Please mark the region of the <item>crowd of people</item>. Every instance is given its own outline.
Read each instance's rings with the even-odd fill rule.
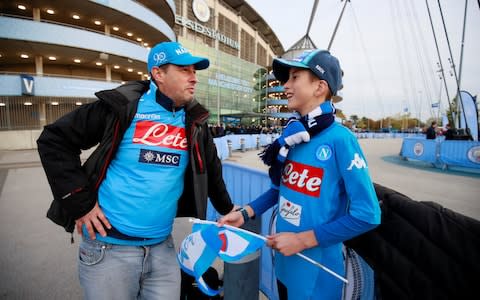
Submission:
[[[270,126],[254,125],[232,124],[225,125],[223,123],[219,125],[209,125],[210,131],[213,137],[221,137],[226,135],[235,134],[272,134],[281,133],[282,126],[276,126],[268,125]]]
[[[446,141],[447,140],[464,139],[470,140],[472,139],[467,129],[466,134],[462,134],[451,126],[450,123],[447,123],[444,128],[437,126],[437,122],[433,121],[429,127],[425,130],[426,138],[427,139],[435,139],[439,136],[444,136]]]

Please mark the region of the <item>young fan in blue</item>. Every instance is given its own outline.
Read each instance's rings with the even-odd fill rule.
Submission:
[[[275,269],[278,282],[280,299],[341,299],[343,284],[340,280],[294,254],[300,252],[324,265],[340,275],[345,275],[342,251],[342,242],[374,228],[380,223],[380,209],[363,153],[354,135],[346,128],[334,121],[335,110],[330,100],[341,86],[342,74],[338,60],[327,51],[321,50],[314,50],[305,52],[293,60],[275,59],[273,63],[273,73],[284,85],[289,109],[297,112],[299,116],[288,121],[281,136],[262,153],[262,158],[266,164],[270,165],[269,173],[273,186],[258,198],[238,211],[232,212],[222,218],[219,223],[240,226],[250,218],[261,214],[274,205],[278,204],[278,214],[276,224],[276,234],[268,237],[268,245],[277,251],[275,257]]]

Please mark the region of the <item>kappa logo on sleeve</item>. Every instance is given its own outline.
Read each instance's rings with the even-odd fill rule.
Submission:
[[[287,187],[300,193],[315,197],[320,197],[320,192],[322,180],[324,173],[323,169],[304,164],[298,163],[293,161],[287,160],[283,169],[281,181]]]
[[[139,162],[151,164],[165,165],[174,166],[179,166],[180,162],[180,154],[174,153],[169,153],[163,152],[144,149],[141,149],[140,152],[139,158]]]
[[[357,153],[355,153],[354,156],[353,161],[352,159],[350,166],[346,169],[350,171],[354,168],[352,167],[354,167],[358,169],[367,168],[367,166],[365,160]]]

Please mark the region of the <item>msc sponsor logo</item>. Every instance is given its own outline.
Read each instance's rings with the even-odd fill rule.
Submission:
[[[323,169],[299,163],[293,161],[287,160],[283,169],[282,176],[281,180],[284,185],[289,188],[303,194],[315,197],[319,197],[322,180],[324,173]]]
[[[139,162],[151,164],[167,165],[172,166],[179,166],[180,162],[180,154],[174,153],[169,153],[163,152],[144,149],[140,150]]]
[[[329,160],[332,154],[332,151],[330,146],[328,145],[321,145],[317,148],[316,153],[316,155],[317,159],[321,161],[325,161]]]
[[[185,128],[168,125],[160,122],[148,121],[138,121],[136,126],[133,139],[133,143],[144,144],[150,146],[158,146],[165,147],[173,149],[182,150],[186,151],[188,146],[186,137]]]
[[[353,160],[351,161],[350,166],[346,169],[350,171],[351,170],[355,167],[355,168],[360,169],[367,168],[367,166],[365,160],[357,153],[355,153],[354,156]]]

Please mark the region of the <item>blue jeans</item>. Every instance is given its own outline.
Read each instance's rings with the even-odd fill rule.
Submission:
[[[85,299],[113,299],[117,300],[126,299],[163,299],[168,300],[179,299],[181,278],[172,236],[169,236],[165,241],[159,244],[148,246],[128,246],[107,244],[103,242],[84,238],[79,247],[79,256],[78,263],[80,284],[83,290]]]

